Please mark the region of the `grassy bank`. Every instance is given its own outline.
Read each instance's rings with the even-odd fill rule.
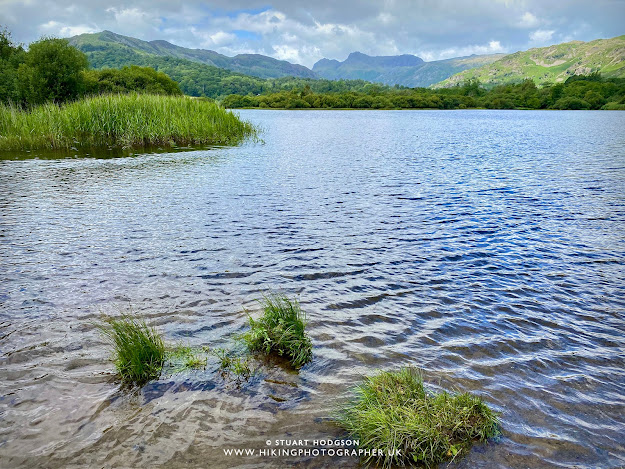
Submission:
[[[26,111],[12,106],[0,105],[0,150],[70,149],[74,148],[113,147],[136,148],[153,145],[164,146],[202,144],[236,144],[247,138],[255,135],[255,130],[251,124],[240,120],[237,116],[210,101],[173,96],[130,94],[126,95],[107,95],[88,98],[63,105],[47,104]]]
[[[466,452],[474,441],[483,441],[499,433],[497,416],[478,397],[468,394],[431,393],[424,386],[420,372],[412,368],[404,368],[391,372],[382,372],[367,378],[356,388],[354,398],[339,410],[337,420],[353,437],[360,440],[360,449],[372,450],[365,462],[387,467],[417,464],[430,467]]]

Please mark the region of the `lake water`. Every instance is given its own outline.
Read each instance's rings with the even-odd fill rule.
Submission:
[[[20,159],[16,154],[0,162],[0,467],[341,467],[358,467],[357,458],[332,456],[227,456],[224,448],[271,449],[279,439],[325,440],[346,437],[328,417],[362,375],[409,364],[421,368],[430,387],[473,391],[500,413],[504,433],[499,441],[477,446],[453,468],[618,467],[625,463],[625,112],[446,111],[249,111],[240,115],[264,128],[263,142],[238,147],[115,158]],[[166,375],[132,395],[118,389],[106,346],[94,325],[101,314],[133,309],[158,327],[169,342],[230,347],[236,334],[246,330],[246,311],[258,313],[257,298],[273,289],[298,299],[308,316],[315,358],[297,374],[277,362],[264,363],[250,381],[239,384],[220,376],[216,359],[209,359],[207,369]]]

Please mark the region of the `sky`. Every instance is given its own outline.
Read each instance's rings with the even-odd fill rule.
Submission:
[[[586,41],[625,35],[625,0],[307,0],[216,0],[210,1],[141,0],[131,1],[109,0],[0,0],[0,27],[5,27],[11,32],[13,41],[27,45],[43,36],[66,37],[105,30],[145,40],[163,39],[180,46],[214,50],[228,56],[244,53],[258,53],[310,67],[321,58],[344,60],[350,52],[357,51],[370,55],[414,54],[427,61],[477,54],[508,53],[574,40]]]

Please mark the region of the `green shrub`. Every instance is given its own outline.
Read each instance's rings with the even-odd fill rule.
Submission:
[[[605,110],[625,110],[625,104],[620,104],[616,102],[609,102],[600,109]]]
[[[274,353],[288,359],[294,368],[299,368],[308,362],[312,357],[312,343],[305,331],[306,320],[298,302],[294,300],[289,300],[285,295],[274,294],[264,297],[262,302],[264,315],[255,321],[250,315],[249,320],[250,330],[241,336],[251,352],[261,352],[267,354]]]
[[[570,97],[565,97],[560,99],[552,106],[556,109],[567,110],[582,110],[589,109],[590,107],[589,103],[588,103],[582,99],[576,97],[572,97],[568,96]]]
[[[344,405],[337,413],[337,423],[344,428],[356,439],[360,440],[359,449],[370,450],[373,454],[365,459],[365,463],[375,463],[384,466],[417,464],[432,466],[455,457],[468,449],[474,440],[483,441],[500,433],[497,417],[479,398],[468,393],[454,394],[443,392],[436,394],[426,391],[421,374],[413,368],[403,368],[397,371],[379,373],[364,380],[355,390],[355,397]]]
[[[104,319],[103,324],[99,328],[112,346],[113,350],[114,361],[119,377],[124,384],[133,384],[141,386],[151,380],[159,377],[165,358],[166,352],[164,342],[155,328],[147,326],[144,320],[125,314],[118,318],[109,317]]]

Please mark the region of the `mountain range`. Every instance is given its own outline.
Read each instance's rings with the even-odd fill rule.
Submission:
[[[427,87],[437,83],[459,72],[489,64],[505,56],[505,54],[479,55],[427,62],[413,55],[385,56],[372,57],[359,52],[352,52],[343,63],[336,60],[322,59],[313,65],[312,70],[320,77],[330,79],[360,79],[392,85],[397,84],[410,87]]]
[[[117,67],[134,63],[145,63],[145,57],[162,57],[190,61],[220,68],[243,74],[261,78],[277,78],[287,76],[293,76],[302,78],[357,79],[393,85],[397,84],[412,87],[426,87],[439,82],[458,72],[493,62],[504,54],[474,56],[427,62],[413,55],[388,56],[374,57],[358,52],[351,53],[345,61],[322,59],[315,64],[312,69],[258,54],[240,54],[233,57],[229,57],[210,50],[184,48],[163,40],[145,41],[107,31],[98,33],[77,35],[69,39],[70,44],[87,54],[93,68]]]
[[[196,90],[194,94],[214,96],[219,90],[213,90],[213,94],[206,93],[206,84],[193,83],[193,76],[212,77],[218,75],[222,83],[233,78],[239,81],[249,78],[273,79],[290,76],[303,79],[358,80],[412,87],[448,87],[474,78],[489,86],[531,78],[538,84],[549,82],[560,82],[575,74],[586,74],[599,71],[606,77],[625,77],[625,36],[586,42],[576,41],[509,54],[478,55],[427,62],[414,55],[384,56],[373,57],[359,52],[352,52],[344,61],[321,59],[311,68],[258,54],[241,54],[229,57],[210,50],[184,48],[163,40],[145,41],[107,31],[98,33],[77,35],[69,39],[70,44],[85,52],[93,68],[118,67],[134,64],[152,66],[163,71],[179,82],[187,80],[186,90]]]
[[[84,52],[88,57],[92,66],[98,69],[109,64],[103,62],[110,61],[111,55],[122,57],[137,55],[176,58],[204,64],[262,78],[275,78],[285,76],[293,76],[307,78],[317,78],[316,74],[306,67],[258,54],[240,54],[233,57],[229,57],[210,50],[184,48],[170,43],[164,40],[146,41],[117,34],[110,31],[104,31],[99,33],[77,35],[69,39],[70,44]]]

